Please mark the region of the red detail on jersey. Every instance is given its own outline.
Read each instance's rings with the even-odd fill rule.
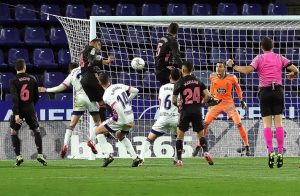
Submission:
[[[111,105],[112,109],[117,102],[116,101],[112,103]]]

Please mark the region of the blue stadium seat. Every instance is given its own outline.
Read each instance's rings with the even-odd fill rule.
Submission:
[[[258,74],[257,72],[253,72],[251,73],[246,75],[246,79],[247,81],[246,83],[248,87],[258,87],[259,83]]]
[[[251,4],[245,3],[243,6],[242,15],[262,15],[262,9],[260,4]]]
[[[40,27],[27,27],[25,31],[24,41],[26,45],[36,47],[44,47],[48,45],[49,43],[50,42],[46,41],[44,28]]]
[[[226,62],[229,59],[230,55],[230,54],[226,48],[219,48],[216,47],[212,48],[210,63],[215,64],[220,61]]]
[[[119,74],[118,77],[118,83],[124,84],[130,86],[137,87],[138,82],[137,82],[139,79],[138,74],[134,73],[129,73],[123,72]],[[140,81],[139,83],[141,83]]]
[[[53,24],[54,23],[59,23],[59,22],[56,18],[56,17],[48,15],[49,14],[58,15],[60,16],[61,15],[60,10],[60,9],[59,5],[55,4],[44,4],[42,5],[41,6],[41,10],[40,8],[41,16],[41,21],[44,22],[48,22]],[[48,13],[48,14],[44,14],[47,13]]]
[[[145,73],[144,71],[143,78],[143,88],[154,88],[156,89],[160,87],[161,86],[160,82],[156,79],[156,77],[155,73],[147,71]]]
[[[197,29],[189,28],[179,28],[177,34],[177,39],[180,45],[192,45],[197,44],[199,40],[198,38],[198,34]]]
[[[125,67],[130,65],[128,55],[128,51],[124,48],[119,49],[117,48],[113,48],[109,51],[109,55],[112,55],[114,57],[114,61],[111,64],[111,66],[117,66],[115,67],[125,66]]]
[[[9,101],[12,102],[13,101],[13,97],[12,94],[6,94],[5,97],[5,101]]]
[[[60,84],[64,81],[64,76],[62,72],[45,72],[44,77],[44,83],[43,81],[44,87],[48,88],[56,86]]]
[[[193,6],[192,11],[192,15],[196,16],[199,15],[203,15],[203,16],[207,15],[211,15],[212,13],[212,9],[210,4],[202,3],[194,3]]]
[[[254,48],[236,48],[234,54],[235,63],[239,65],[249,65],[252,61],[255,56],[253,49]]]
[[[3,91],[5,92],[9,92],[9,80],[13,78],[14,76],[15,78],[15,74],[14,74],[10,72],[1,72],[0,75],[1,73],[2,88]]]
[[[116,8],[116,16],[134,16],[138,15],[136,13],[136,8],[134,4],[127,3],[123,4],[124,3],[119,3]]]
[[[8,64],[9,66],[14,68],[15,66],[16,60],[19,59],[24,59],[26,63],[27,68],[31,68],[32,66],[32,65],[29,61],[29,57],[28,50],[25,48],[10,48],[8,54]]]
[[[73,94],[71,93],[59,93],[55,95],[55,100],[60,101],[72,101],[73,99]]]
[[[77,18],[82,18],[82,19],[86,18],[85,8],[83,4],[68,4],[66,7],[66,14],[65,12],[66,17]]]
[[[63,28],[56,28],[52,27],[50,30],[50,41],[51,45],[56,46],[62,47],[67,46],[68,46],[68,42],[66,34]]]
[[[213,72],[209,70],[205,70],[203,71],[194,71],[193,74],[201,80],[207,87],[210,86],[210,74]]]
[[[53,68],[57,68],[57,64],[55,64],[54,59],[54,55],[52,49],[48,48],[35,48],[33,54],[33,63],[35,67],[49,69]]]
[[[167,34],[167,27],[160,27],[156,26],[152,28],[150,33],[151,41],[154,45],[155,44],[159,41],[159,39],[162,37]]]
[[[286,58],[287,58],[293,62],[291,63],[297,64],[295,65],[299,65],[300,55],[299,55],[300,53],[299,48],[287,48],[286,51]]]
[[[231,30],[227,30],[225,36],[225,40],[228,42],[230,42],[234,44],[234,46],[246,45],[244,44],[247,43],[247,31],[245,30],[235,30],[229,29]]]
[[[145,3],[142,6],[142,16],[158,16],[162,15],[161,7],[160,4],[154,4],[156,3],[151,4]]]
[[[48,93],[39,93],[39,101],[50,101],[50,97]]]
[[[238,15],[238,11],[237,6],[235,3],[219,3],[217,9],[217,15]]]
[[[108,4],[94,4],[92,7],[91,12],[91,16],[111,16],[112,14],[111,10],[112,10],[110,5]]]
[[[187,8],[185,4],[183,3],[169,3],[167,7],[167,15],[171,16],[182,15],[188,15],[187,10]]]
[[[279,3],[270,3],[268,6],[268,15],[288,15],[288,8],[285,4]]]
[[[58,53],[58,65],[62,67],[67,68],[71,61],[70,51],[67,49],[60,49]]]
[[[6,69],[7,65],[4,60],[4,55],[2,50],[0,48],[0,70]]]
[[[204,28],[204,40],[209,43],[212,42],[223,42],[224,40],[222,36],[219,31],[219,29],[210,29],[206,28],[205,30]]]
[[[186,48],[185,57],[187,61],[193,62],[193,63],[195,67],[203,65],[207,65],[207,60],[206,62],[207,58],[204,50],[205,49],[196,47],[194,48]]]
[[[2,28],[0,31],[0,45],[9,46],[22,46],[23,44],[24,43],[20,40],[20,36],[19,31],[17,28]]]
[[[260,42],[261,39],[266,36],[270,37],[272,40],[273,36],[273,31],[269,30],[253,30],[252,34],[252,38],[253,42]]]
[[[125,32],[126,36],[125,38],[128,43],[134,43],[145,44],[149,42],[149,35],[148,35],[146,30],[139,26],[133,26],[135,27],[129,26],[127,28],[126,34]]]
[[[2,4],[0,4],[0,22],[1,24],[12,23],[13,21],[13,19],[11,17],[10,9],[8,5]]]
[[[152,49],[137,49],[133,51],[133,57],[140,57],[144,60],[146,64],[154,65],[154,54]]]
[[[118,44],[121,42],[123,42],[122,39],[122,31],[120,29],[110,28],[100,28],[99,31],[100,29],[101,36],[101,40],[103,43],[103,45],[107,45]]]
[[[34,6],[31,4],[18,4],[15,9],[15,18],[17,22],[24,23],[36,23],[40,20],[37,19]]]
[[[277,31],[275,35],[275,42],[290,42],[292,45],[292,41],[293,43],[296,39],[296,35],[295,30],[279,30],[281,31]]]

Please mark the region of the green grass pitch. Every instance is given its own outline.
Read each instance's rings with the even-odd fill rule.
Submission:
[[[13,161],[0,161],[0,196],[15,195],[28,195],[32,196],[37,195],[48,195],[55,196],[66,195],[70,196],[81,195],[93,195],[104,196],[111,195],[115,196],[134,195],[154,195],[158,196],[173,195],[171,196],[183,195],[187,196],[194,195],[200,196],[201,195],[265,195],[278,195],[283,196],[300,195],[300,158],[285,158],[283,168],[268,168],[266,158],[215,158],[215,166],[209,166],[203,158],[195,158],[191,159],[184,159],[184,167],[175,167],[170,159],[147,159],[143,165],[137,168],[131,168],[131,159],[116,159],[108,168],[101,168],[102,160],[89,161],[87,160],[48,160],[48,166],[44,167],[34,160],[27,160],[19,167],[13,167]]]

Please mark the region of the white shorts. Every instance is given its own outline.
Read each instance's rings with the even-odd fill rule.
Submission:
[[[134,124],[134,119],[133,114],[131,115],[129,115],[125,121],[117,120],[119,121],[114,121],[112,118],[112,117],[108,119],[103,122],[104,127],[110,132],[122,131],[127,132],[131,131]],[[129,124],[133,126],[127,126],[129,125]]]
[[[99,112],[99,109],[96,102],[90,102],[89,98],[85,95],[82,95],[80,94],[75,97],[75,102],[73,107],[73,111],[76,112],[82,112],[86,111],[86,110],[90,112],[90,113]]]
[[[178,116],[171,117],[167,117],[163,116],[164,117],[159,117],[152,127],[152,130],[161,134],[161,135],[169,131],[170,134],[176,134],[178,121]]]

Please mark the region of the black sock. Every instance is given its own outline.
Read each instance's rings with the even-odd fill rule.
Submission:
[[[20,154],[20,141],[18,137],[18,135],[11,135],[12,142],[15,154],[17,155],[15,156],[19,156]]]
[[[35,143],[37,148],[38,154],[42,154],[42,140],[40,132],[35,132],[34,136],[35,138]]]
[[[178,160],[182,160],[182,156],[183,144],[183,140],[179,139],[177,139],[176,142],[176,148],[177,156]]]
[[[200,144],[204,152],[208,152],[208,148],[207,141],[205,137],[201,137],[200,140]]]
[[[99,111],[100,119],[101,117],[101,122],[102,122],[106,120],[106,108],[100,107]]]

